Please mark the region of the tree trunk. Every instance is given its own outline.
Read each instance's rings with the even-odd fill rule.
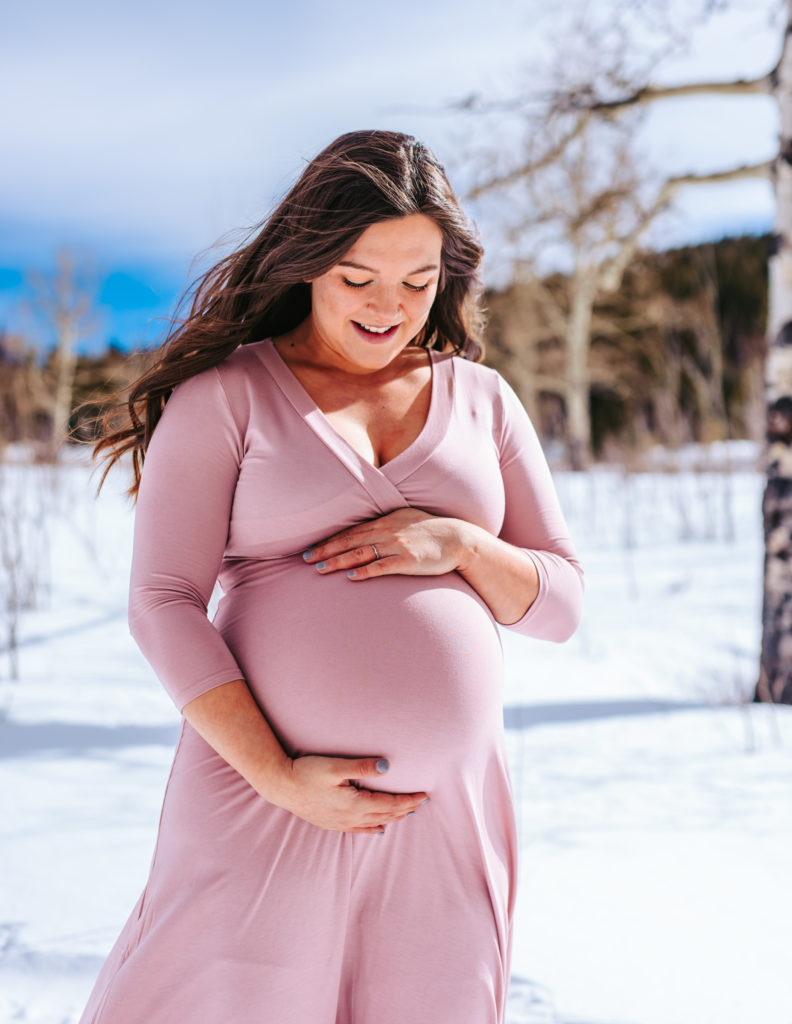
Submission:
[[[593,308],[597,291],[596,270],[586,268],[575,272],[571,282],[571,305],[566,342],[566,360],[567,364],[565,400],[568,461],[571,469],[577,471],[585,469],[589,459],[591,443],[589,354]]]
[[[780,154],[776,164],[776,229],[774,250],[769,261],[768,351],[766,365],[767,443],[765,455],[767,480],[763,501],[765,549],[763,611],[763,630],[759,678],[756,689],[756,700],[792,703],[792,165],[792,48],[789,44],[792,27],[792,0],[786,0],[787,24],[782,55],[778,67],[775,93],[779,106],[781,129]]]
[[[53,430],[52,443],[53,449],[57,449],[67,437],[70,413],[72,408],[76,358],[75,346],[78,336],[77,325],[69,311],[63,311],[57,318],[57,337],[56,346],[53,356],[53,366],[55,378],[53,401],[52,426]]]

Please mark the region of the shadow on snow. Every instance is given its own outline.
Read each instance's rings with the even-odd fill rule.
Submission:
[[[74,756],[101,750],[115,750],[128,747],[145,746],[174,747],[178,736],[179,725],[123,725],[111,726],[92,724],[57,722],[23,723],[0,719],[0,759],[45,753],[58,753]],[[504,725],[507,730],[518,731],[545,724],[582,721],[610,717],[642,715],[682,710],[694,710],[710,706],[706,704],[645,699],[520,705],[507,705],[504,709]]]
[[[21,723],[7,720],[0,722],[0,759],[43,753],[57,753],[75,756],[98,750],[140,746],[157,746],[174,747],[178,736],[179,725],[131,725],[109,726],[59,722]]]
[[[555,1008],[549,991],[542,985],[530,979],[513,974],[510,980],[506,1016],[506,1024],[617,1024],[615,1021],[595,1020],[591,1018],[568,1017],[564,1015],[559,1015]],[[630,1024],[630,1022],[623,1021],[618,1024]]]
[[[646,698],[603,701],[546,703],[520,705],[508,705],[504,707],[504,725],[507,730],[520,730],[544,724],[572,722],[614,717],[644,715],[666,712],[689,710],[711,709],[712,704],[664,700]]]

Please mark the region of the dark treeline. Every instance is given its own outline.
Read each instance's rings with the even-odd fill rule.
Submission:
[[[625,458],[658,443],[668,446],[733,438],[761,439],[764,429],[763,378],[767,300],[767,237],[745,237],[639,256],[628,270],[618,293],[602,297],[596,305],[589,354],[592,449],[595,458]],[[488,295],[487,360],[511,380],[531,414],[544,441],[565,441],[564,381],[565,355],[562,341],[554,327],[554,311],[568,311],[568,280],[558,273],[539,281],[527,281]]]
[[[20,335],[0,334],[0,450],[10,444],[25,443],[40,460],[52,457],[63,440],[64,431],[56,429],[58,384],[61,371],[57,350],[53,350],[42,357],[38,349]],[[142,371],[151,355],[146,352],[129,353],[116,346],[110,346],[100,355],[76,355],[70,381],[72,413],[69,420],[70,439],[76,443],[89,440],[94,432],[92,420],[101,410],[102,404],[109,396],[121,393]]]
[[[596,458],[625,459],[657,443],[672,447],[692,441],[707,442],[729,438],[760,439],[764,430],[763,369],[767,290],[767,238],[745,237],[658,253],[645,253],[631,265],[617,294],[602,297],[595,310],[589,355],[592,452]],[[486,295],[489,317],[486,359],[512,382],[532,415],[543,441],[562,445],[565,438],[565,355],[554,312],[568,310],[568,280],[556,273],[541,280],[528,280]],[[52,454],[60,440],[54,426],[59,365],[55,351],[43,359],[23,337],[0,334],[0,444],[31,442],[42,457]],[[133,354],[112,346],[99,356],[77,355],[73,368],[70,428],[77,439],[90,440],[92,419],[104,397],[122,390],[139,375],[151,354],[143,350]]]

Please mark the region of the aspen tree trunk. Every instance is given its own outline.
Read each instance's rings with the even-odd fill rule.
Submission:
[[[571,306],[566,344],[567,369],[566,400],[566,421],[568,458],[571,469],[578,471],[585,468],[589,458],[591,439],[589,397],[590,386],[589,369],[589,354],[594,301],[597,293],[597,283],[596,270],[585,269],[576,271],[572,283]]]
[[[76,360],[75,344],[78,337],[77,325],[69,311],[63,311],[57,317],[57,338],[55,351],[53,355],[53,365],[55,373],[55,388],[52,407],[53,447],[57,448],[65,439],[68,433],[68,425],[72,406]]]
[[[767,437],[766,460],[766,486],[763,502],[765,548],[762,646],[756,700],[792,703],[792,164],[792,46],[789,41],[792,30],[792,0],[786,0],[787,20],[783,49],[774,88],[779,107],[781,130],[780,154],[776,164],[776,221],[774,250],[769,261],[768,351],[766,366]]]

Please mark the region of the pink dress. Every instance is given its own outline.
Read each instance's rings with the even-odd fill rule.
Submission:
[[[147,454],[136,517],[129,617],[133,635],[178,707],[219,684],[243,677],[288,753],[387,757],[391,766],[380,787],[393,792],[427,790],[432,801],[379,836],[324,831],[263,800],[186,722],[182,728],[164,801],[156,848],[147,886],[101,972],[81,1022],[88,1024],[496,1024],[504,1020],[517,850],[502,721],[502,653],[496,624],[486,604],[458,574],[384,577],[356,583],[341,573],[322,576],[300,556],[303,550],[349,525],[407,506],[472,522],[530,552],[540,574],[540,595],[512,630],[560,642],[573,632],[581,611],[582,577],[535,432],[513,392],[493,369],[432,351],[432,398],[427,420],[414,444],[377,469],[338,435],[268,340],[240,347],[220,365],[179,385],[167,404]],[[218,577],[224,594],[213,622],[207,618],[207,603]]]

